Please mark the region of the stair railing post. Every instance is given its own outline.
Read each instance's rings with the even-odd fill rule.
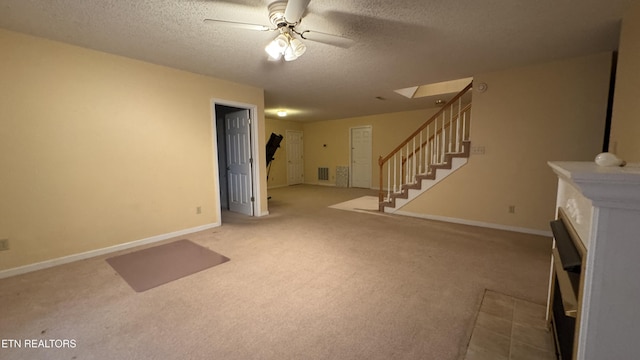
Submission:
[[[439,164],[440,160],[440,153],[441,147],[440,143],[441,141],[441,137],[440,133],[437,129],[440,125],[440,121],[436,120],[435,131],[436,129],[435,140],[435,147],[436,151],[435,164]]]
[[[443,112],[443,114],[441,130],[442,139],[441,144],[440,163],[441,164],[445,163],[444,162],[445,156],[445,145],[446,141],[445,136],[446,133],[445,128],[445,116]]]
[[[434,135],[434,147],[435,151],[434,155],[434,159],[433,163],[437,165],[439,160],[439,140],[440,138],[438,134]]]
[[[427,125],[427,141],[425,141],[424,146],[424,172],[425,174],[429,172],[429,156],[432,154],[429,154],[429,128]]]
[[[433,165],[433,155],[434,151],[433,150],[433,146],[434,142],[433,139],[429,139],[429,147],[430,151],[429,156],[430,154],[429,163],[429,167],[432,163]],[[430,169],[430,168],[428,168],[427,170],[429,173]]]
[[[462,133],[463,141],[468,140],[468,138],[466,134],[466,113],[467,115],[466,111],[463,115],[463,128]]]
[[[391,169],[390,165],[391,165],[390,161],[387,161],[387,200],[390,200],[391,198]]]
[[[433,164],[437,164],[439,157],[439,148],[438,143],[439,145],[438,139],[439,141],[439,135],[437,131],[438,123],[437,118],[434,124],[434,133],[433,138],[434,146],[433,151],[434,149],[433,160]]]
[[[404,183],[404,179],[406,175],[406,171],[405,166],[406,163],[405,156],[402,155],[402,150],[401,148],[400,155],[400,162],[399,183],[398,192],[402,192],[402,186]]]
[[[411,170],[409,164],[409,143],[407,143],[406,146],[406,159],[407,160],[403,161],[404,167],[403,172],[404,170],[404,181],[403,185],[407,184],[409,183],[410,171]]]
[[[462,115],[460,111],[461,111],[460,106],[461,99],[459,99],[458,114],[456,118],[456,144],[455,146],[456,152],[460,152],[461,151],[460,146],[460,119]]]
[[[419,174],[421,174],[423,173],[422,152],[422,131],[420,131],[419,140],[419,170],[418,168]]]
[[[397,192],[396,191],[396,189],[397,179],[396,181],[397,173],[397,158],[398,154],[396,153],[393,158],[394,159],[394,163],[393,186],[393,193]]]
[[[416,137],[414,137],[413,140],[412,160],[412,165],[413,169],[412,171],[413,173],[411,179],[413,184],[416,180],[417,163],[416,162],[417,153],[416,155]]]
[[[462,116],[461,109],[462,99],[461,96],[458,100],[458,113],[456,127],[456,152],[461,152],[460,143],[460,120]]]
[[[452,142],[453,136],[452,138],[453,118],[453,106],[450,106],[450,110],[449,127],[449,135],[448,148],[448,152],[451,153],[452,151]]]
[[[379,188],[378,197],[379,201],[377,202],[383,202],[384,198],[384,193],[383,172],[383,168],[384,164],[382,161],[382,156],[379,156],[378,160],[379,170]]]

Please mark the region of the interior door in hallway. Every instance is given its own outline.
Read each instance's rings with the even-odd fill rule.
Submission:
[[[287,168],[287,184],[289,185],[300,184],[304,182],[304,168],[303,145],[303,131],[287,130],[285,131],[286,138]]]
[[[355,127],[350,129],[350,138],[351,150],[350,157],[351,161],[350,172],[350,181],[351,187],[367,188],[371,188],[371,180],[372,162],[371,158],[372,150],[372,126],[362,126],[360,127]]]
[[[252,186],[252,161],[250,123],[250,119],[249,110],[243,110],[234,112],[225,115],[225,129],[227,144],[227,164],[228,194],[229,210],[248,215],[252,215],[253,208],[252,203],[253,199]]]

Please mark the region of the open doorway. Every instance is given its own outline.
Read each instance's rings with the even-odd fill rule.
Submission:
[[[258,149],[256,136],[257,132],[256,123],[256,107],[252,105],[242,104],[223,101],[213,101],[213,112],[214,146],[216,150],[217,163],[214,167],[217,171],[219,202],[220,209],[239,213],[250,216],[254,216],[260,213],[260,197],[258,160],[260,152]]]

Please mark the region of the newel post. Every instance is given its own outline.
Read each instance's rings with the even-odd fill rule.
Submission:
[[[378,160],[379,168],[379,202],[381,202],[384,200],[383,185],[383,159],[382,155],[380,155]]]

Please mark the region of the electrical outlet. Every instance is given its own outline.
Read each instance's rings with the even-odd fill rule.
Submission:
[[[510,213],[514,214],[515,212],[515,205],[510,205],[508,209],[509,213]]]
[[[199,206],[197,207],[196,208],[196,214],[201,214],[201,207]]]
[[[0,239],[0,251],[9,250],[9,240],[7,239]]]

